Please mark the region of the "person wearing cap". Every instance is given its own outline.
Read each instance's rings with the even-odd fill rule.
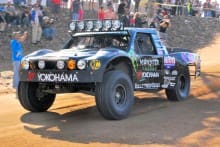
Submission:
[[[23,56],[23,51],[22,42],[24,42],[26,40],[27,36],[27,32],[24,32],[23,34],[20,32],[13,32],[12,37],[13,37],[11,41],[10,42],[10,47],[12,52],[11,56],[12,55],[13,71],[14,72],[13,79],[13,88],[17,89],[18,88],[19,80],[19,69],[21,60]]]
[[[40,42],[42,33],[41,22],[40,16],[41,17],[43,16],[42,12],[39,8],[39,6],[36,2],[36,4],[34,4],[34,8],[31,11],[31,16],[32,32],[32,43],[35,44],[39,42]]]
[[[48,16],[44,16],[43,19],[42,27],[43,31],[43,35],[46,39],[51,40],[52,40],[54,36],[56,31],[55,28],[52,27],[53,22],[54,24],[54,19],[50,19]]]

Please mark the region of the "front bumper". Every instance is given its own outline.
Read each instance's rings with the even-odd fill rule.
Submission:
[[[86,83],[101,82],[103,77],[101,72],[99,70],[95,71],[81,70],[76,70],[72,71],[66,70],[28,70],[21,70],[19,74],[20,76],[20,81],[31,82],[37,82],[62,83]]]

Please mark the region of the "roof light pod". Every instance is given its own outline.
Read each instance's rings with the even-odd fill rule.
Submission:
[[[75,31],[76,27],[76,22],[74,21],[70,23],[69,26],[69,27],[71,31]]]
[[[76,21],[72,21],[69,25],[70,30],[73,32],[81,32],[85,31],[83,32],[94,31],[114,31],[123,30],[123,24],[120,20],[116,20],[107,19],[103,20],[90,20]]]
[[[117,30],[121,29],[122,26],[123,28],[123,23],[119,20],[112,20],[112,30],[116,31]]]
[[[87,21],[86,24],[86,31],[91,31],[93,28],[94,24],[93,23],[95,22],[91,21]]]
[[[78,21],[77,24],[77,29],[79,29],[81,31],[85,29],[84,21]]]
[[[103,30],[105,31],[109,31],[112,26],[111,20],[104,20],[103,23]]]
[[[102,21],[99,20],[95,22],[94,32],[95,31],[100,31],[103,26]]]

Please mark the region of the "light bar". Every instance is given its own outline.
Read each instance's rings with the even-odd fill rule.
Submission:
[[[69,25],[70,30],[73,32],[82,32],[99,31],[115,31],[124,30],[123,25],[123,23],[119,20],[113,20],[107,19],[105,20],[101,20],[103,21],[97,20],[90,20],[76,21],[72,21]]]

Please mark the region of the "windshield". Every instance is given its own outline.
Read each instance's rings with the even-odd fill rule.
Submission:
[[[73,48],[80,49],[86,49],[91,48],[98,49],[110,47],[112,48],[116,48],[124,50],[127,50],[128,47],[129,37],[128,35],[114,34],[98,34],[88,35],[88,34],[84,36],[73,36],[73,42],[70,47],[70,49],[75,49]]]

